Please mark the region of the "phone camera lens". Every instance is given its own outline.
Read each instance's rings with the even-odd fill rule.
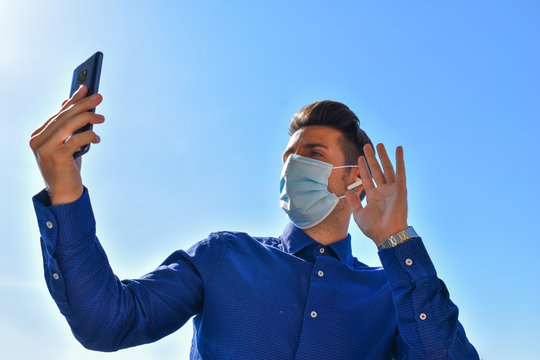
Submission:
[[[81,84],[86,80],[87,76],[87,70],[83,70],[79,75],[78,80],[78,84]]]

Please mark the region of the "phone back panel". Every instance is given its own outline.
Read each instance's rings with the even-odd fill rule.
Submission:
[[[82,83],[88,87],[88,92],[86,96],[89,96],[98,92],[103,57],[103,53],[98,51],[75,69],[74,70],[70,92],[70,99]],[[89,151],[90,144],[88,144],[83,146],[73,154],[73,158],[77,158]],[[74,132],[73,135],[89,130],[93,128],[92,124],[87,124]],[[95,108],[90,110],[91,112],[95,112]]]
[[[89,58],[75,69],[73,75],[71,88],[69,97],[71,97],[81,84],[85,84],[88,88],[88,92],[87,97],[98,92],[102,62],[103,58],[103,53],[97,52]]]

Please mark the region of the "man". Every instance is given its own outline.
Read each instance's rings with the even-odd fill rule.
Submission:
[[[407,201],[403,148],[397,147],[395,171],[382,143],[378,145],[379,163],[367,135],[360,129],[358,119],[346,105],[331,101],[317,102],[301,109],[291,120],[289,143],[283,154],[280,203],[291,221],[279,238],[252,237],[245,233],[229,232],[213,233],[187,250],[174,252],[154,271],[136,280],[118,280],[114,275],[95,233],[95,224],[88,193],[80,177],[81,159],[73,160],[72,155],[81,145],[100,142],[92,130],[69,137],[74,131],[87,123],[101,124],[105,117],[87,111],[102,102],[100,94],[85,98],[87,88],[81,87],[62,107],[60,111],[33,133],[30,142],[47,187],[33,198],[40,229],[46,281],[50,292],[78,340],[89,349],[109,351],[155,341],[175,331],[194,315],[194,333],[190,359],[429,359],[479,359],[475,349],[468,341],[458,318],[458,309],[450,300],[446,286],[439,279],[421,240],[407,222]],[[352,256],[348,230],[351,213],[356,224],[378,247],[383,268],[370,268]],[[365,193],[366,205],[360,201]]]

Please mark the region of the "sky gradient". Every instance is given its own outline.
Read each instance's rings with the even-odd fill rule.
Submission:
[[[69,92],[73,68],[99,49],[104,55],[100,92],[105,97],[97,112],[105,115],[105,123],[94,128],[103,141],[83,157],[82,179],[89,190],[97,222],[98,236],[118,277],[134,279],[154,269],[173,251],[189,247],[213,231],[236,230],[263,236],[278,236],[288,221],[278,204],[281,155],[288,141],[288,121],[300,107],[325,98],[344,102],[360,117],[361,125],[375,143],[383,142],[392,153],[396,145],[404,146],[409,198],[409,222],[424,240],[439,275],[447,285],[468,336],[483,359],[534,359],[539,355],[538,326],[540,322],[539,245],[537,225],[540,219],[539,165],[537,148],[540,137],[540,3],[536,1],[407,1],[345,1],[332,4],[325,1],[203,1],[195,2],[101,1],[95,2],[4,0],[0,3],[0,105],[3,112],[0,135],[0,194],[4,205],[0,210],[4,226],[0,256],[0,348],[9,359],[188,359],[192,330],[191,320],[175,333],[155,343],[108,354],[85,350],[73,337],[68,326],[49,295],[43,278],[39,234],[31,199],[44,185],[28,142],[31,133],[57,111]],[[380,264],[374,244],[354,225],[350,229],[354,256],[371,266]]]

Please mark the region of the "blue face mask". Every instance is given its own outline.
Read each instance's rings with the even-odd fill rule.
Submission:
[[[280,189],[280,206],[287,214],[292,223],[301,229],[305,229],[310,228],[320,223],[331,213],[338,203],[339,199],[344,198],[328,191],[328,180],[332,170],[335,169],[351,167],[358,167],[357,165],[333,166],[328,163],[294,154],[291,154],[285,163],[281,174]],[[360,178],[358,181],[348,186],[347,189],[352,189],[362,184]]]

